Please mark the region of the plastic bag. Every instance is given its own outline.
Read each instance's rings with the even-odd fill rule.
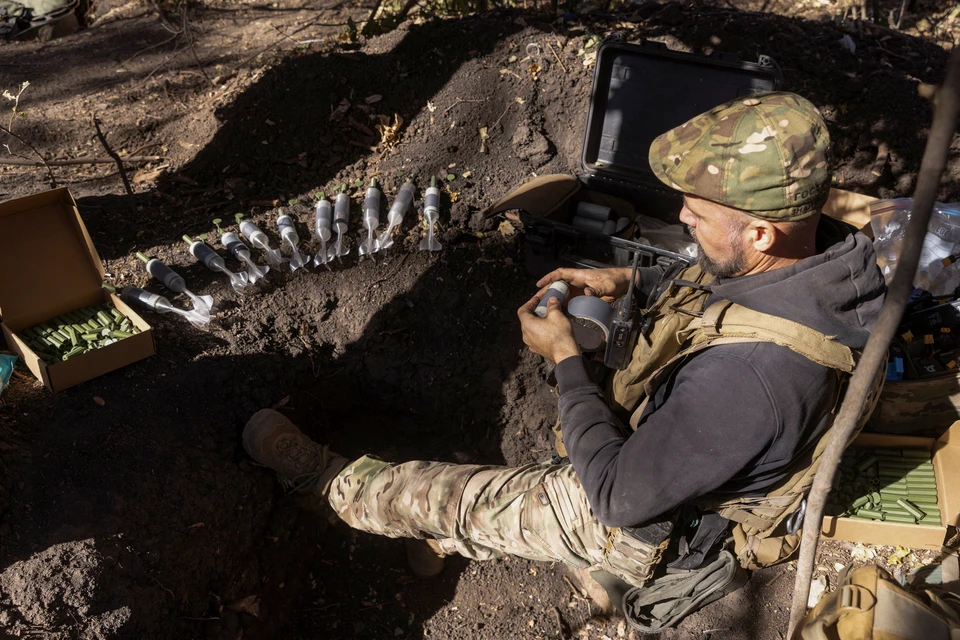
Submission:
[[[648,216],[637,214],[636,221],[640,230],[637,242],[695,258],[697,254],[697,246],[687,231],[686,225],[680,224],[670,224]]]
[[[960,284],[960,264],[950,259],[960,253],[960,204],[935,203],[914,281],[914,286],[938,296],[951,295]],[[873,202],[870,206],[871,212],[870,224],[874,234],[874,246],[879,264],[888,285],[892,280],[913,201],[910,197]]]
[[[14,365],[17,360],[17,356],[7,355],[0,354],[0,394],[1,394],[9,381],[13,371]]]

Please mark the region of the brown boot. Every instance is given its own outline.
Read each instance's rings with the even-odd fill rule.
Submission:
[[[330,451],[328,447],[319,445],[308,438],[286,417],[272,409],[264,409],[253,415],[244,428],[242,439],[245,450],[257,462],[276,471],[279,480],[296,491],[311,491],[319,495],[326,495],[333,478],[345,467],[348,460]]]
[[[418,539],[408,538],[404,540],[409,568],[416,577],[423,579],[433,578],[441,573],[445,564],[445,555],[441,550],[438,542],[433,539]]]
[[[589,568],[583,569],[576,569],[568,568],[567,571],[572,583],[581,590],[583,596],[587,597],[600,609],[603,616],[611,616],[615,611],[615,607],[608,592],[591,576],[591,572]]]

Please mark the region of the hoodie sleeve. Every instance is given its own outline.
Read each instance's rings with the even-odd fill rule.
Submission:
[[[736,354],[736,345],[715,347],[694,357],[680,369],[647,406],[637,431],[628,434],[609,407],[600,388],[589,381],[583,357],[563,359],[556,368],[563,441],[596,517],[606,526],[634,526],[723,485],[751,463],[760,461],[776,436],[781,422],[772,396],[762,378],[748,360]]]

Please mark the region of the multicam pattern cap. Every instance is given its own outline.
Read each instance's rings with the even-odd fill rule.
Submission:
[[[783,92],[769,92],[738,98],[698,116],[656,138],[649,149],[649,162],[654,173],[661,181],[677,190],[741,210],[752,216],[773,221],[797,220],[819,212],[827,197],[830,183],[828,166],[829,134],[820,114],[811,102],[795,94]]]

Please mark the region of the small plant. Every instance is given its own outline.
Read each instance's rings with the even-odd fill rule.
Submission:
[[[236,224],[238,225],[242,222],[245,217],[246,216],[242,213],[238,213],[234,216]]]
[[[290,206],[294,206],[298,203],[298,199],[296,198],[292,198],[288,200],[288,205]]]
[[[447,181],[452,181],[456,179],[456,175],[451,173],[446,176]]]
[[[202,233],[197,236],[201,241],[206,242],[207,242],[209,238],[209,234],[207,233]]]
[[[222,228],[221,227],[222,219],[218,218],[217,218],[212,221],[212,222],[217,229],[218,233],[222,234],[223,232]]]
[[[15,118],[26,116],[25,112],[19,110],[19,101],[23,93],[30,85],[30,81],[23,81],[19,86],[15,95],[8,90],[4,90],[2,94],[5,99],[14,103],[12,109],[12,113],[8,127],[10,129],[12,129]]]

